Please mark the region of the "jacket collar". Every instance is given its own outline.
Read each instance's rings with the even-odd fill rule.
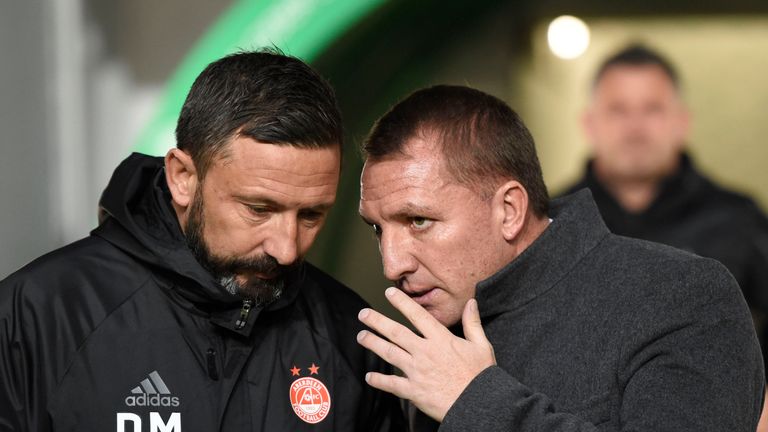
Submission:
[[[256,319],[263,309],[270,311],[280,309],[292,303],[298,295],[304,276],[303,266],[295,276],[289,279],[281,297],[265,307],[253,307],[249,313],[246,325],[240,329],[236,324],[240,317],[243,299],[226,291],[211,274],[199,264],[187,245],[176,215],[171,205],[171,197],[165,179],[162,159],[133,153],[117,168],[100,201],[100,225],[90,234],[101,237],[149,267],[171,298],[183,307],[209,316],[213,323],[244,335],[250,334]]]
[[[498,272],[477,284],[477,298],[481,315],[485,318],[518,308],[546,292],[567,275],[575,265],[610,233],[603,222],[589,190],[584,189],[573,194],[552,201],[550,213],[551,223],[541,235],[521,254]]]

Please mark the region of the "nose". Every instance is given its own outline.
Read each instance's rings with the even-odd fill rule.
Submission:
[[[384,275],[389,281],[397,281],[409,274],[415,272],[417,268],[417,261],[410,251],[412,246],[407,239],[401,239],[396,232],[385,232],[381,234],[379,245]]]
[[[285,217],[275,218],[270,234],[264,243],[264,252],[273,257],[282,265],[288,265],[293,263],[297,260],[299,252],[299,246],[298,241],[299,237],[298,230],[298,222],[296,216],[284,215]]]
[[[646,127],[646,125],[651,118],[652,118],[653,114],[647,110],[640,109],[636,109],[627,114],[627,121],[633,130],[640,130]]]

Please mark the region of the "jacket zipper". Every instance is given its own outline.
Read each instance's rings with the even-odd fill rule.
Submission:
[[[253,300],[247,299],[243,301],[243,304],[240,311],[240,318],[236,322],[235,328],[238,330],[244,328],[247,323],[247,320],[253,304]]]

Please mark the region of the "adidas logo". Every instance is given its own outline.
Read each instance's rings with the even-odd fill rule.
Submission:
[[[151,406],[156,407],[179,407],[179,398],[175,396],[170,396],[171,392],[157,371],[153,371],[137,386],[131,390],[132,395],[126,397],[125,402],[127,406],[132,406],[147,407]]]

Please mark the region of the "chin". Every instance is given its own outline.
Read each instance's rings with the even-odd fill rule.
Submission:
[[[642,164],[634,163],[620,165],[614,172],[616,177],[627,180],[642,180],[653,177],[654,169],[644,167]]]
[[[435,309],[427,308],[427,310],[436,320],[440,322],[443,326],[448,327],[454,326],[460,322],[461,316],[456,316],[453,314]]]

